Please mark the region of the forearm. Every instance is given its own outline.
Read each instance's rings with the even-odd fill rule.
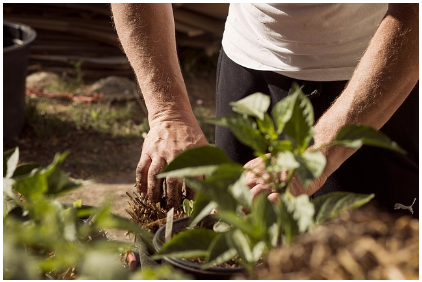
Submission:
[[[418,70],[419,55],[418,30],[419,21],[418,14],[418,4],[397,4],[390,6],[387,15],[380,25],[378,29],[354,73],[345,90],[330,108],[318,121],[316,125],[315,147],[332,142],[341,127],[347,124],[365,124],[380,129],[389,119],[400,106],[409,94],[418,80],[419,75]],[[323,151],[328,160],[327,167],[324,173],[327,177],[333,172],[349,157],[353,154],[355,150],[338,147],[332,147]]]
[[[179,65],[176,48],[174,22],[172,8],[170,3],[138,4],[122,4],[111,4],[111,8],[118,37],[135,73],[146,103],[149,115],[149,122],[157,122],[166,120],[170,118],[176,120],[192,112],[184,82]]]

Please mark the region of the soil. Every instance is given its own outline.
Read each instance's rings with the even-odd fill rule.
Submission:
[[[81,198],[83,204],[97,206],[108,198],[113,200],[113,213],[130,219],[129,214],[125,211],[129,206],[128,202],[129,198],[126,193],[131,193],[135,191],[135,170],[140,157],[143,138],[135,137],[117,137],[89,130],[77,130],[71,125],[63,123],[60,129],[61,133],[41,139],[27,123],[19,136],[13,140],[3,142],[3,151],[19,146],[20,153],[20,163],[36,162],[46,166],[51,163],[56,153],[61,153],[70,150],[70,154],[64,162],[62,168],[74,179],[95,180],[95,183],[80,188],[69,194],[58,199],[62,202],[72,202]],[[192,105],[196,105],[199,99],[201,107],[205,107],[213,113],[215,106],[215,77],[211,76],[207,78],[197,78],[191,77],[186,79],[186,85],[189,92]],[[126,232],[108,230],[108,238],[124,240],[133,240],[124,233]],[[51,105],[57,111],[62,110],[63,102],[56,99],[50,99]],[[141,106],[138,111],[142,113]]]

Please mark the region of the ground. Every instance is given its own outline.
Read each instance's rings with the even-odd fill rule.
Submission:
[[[26,104],[26,123],[20,135],[12,140],[3,142],[3,151],[19,146],[21,163],[36,162],[46,165],[52,161],[56,153],[62,153],[69,150],[70,154],[63,163],[63,170],[69,173],[70,177],[77,179],[90,180],[94,182],[60,198],[61,202],[72,202],[81,198],[83,204],[96,206],[108,198],[112,199],[114,204],[112,212],[119,215],[130,218],[126,211],[128,198],[126,192],[132,193],[135,189],[135,169],[140,156],[143,136],[148,130],[148,125],[144,111],[136,99],[116,102],[110,101],[77,102],[62,93],[77,92],[76,96],[83,97],[83,88],[87,85],[79,85],[77,89],[69,89],[69,83],[62,79],[51,84],[63,83],[60,87],[48,85],[39,90],[27,91]],[[187,75],[185,80],[195,114],[199,117],[210,117],[214,115],[215,101],[215,75],[211,74],[194,77]],[[213,142],[213,129],[209,126],[203,126],[204,130],[209,142]],[[121,239],[127,239],[122,232],[109,231],[109,236]]]

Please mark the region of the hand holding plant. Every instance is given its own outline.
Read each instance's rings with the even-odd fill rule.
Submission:
[[[214,217],[220,220],[212,230],[189,229],[178,234],[165,244],[156,257],[175,257],[204,256],[206,261],[204,268],[235,258],[249,271],[253,271],[253,266],[273,248],[282,244],[292,242],[297,235],[306,231],[347,209],[359,207],[367,202],[375,196],[342,192],[335,192],[316,198],[311,202],[309,196],[325,182],[324,170],[327,161],[320,149],[331,146],[338,145],[356,149],[365,144],[403,152],[398,146],[382,133],[364,125],[349,125],[342,128],[333,142],[312,150],[314,117],[312,105],[297,85],[293,85],[290,94],[275,105],[270,116],[267,112],[271,99],[264,94],[256,93],[232,104],[235,114],[214,119],[208,122],[218,125],[228,127],[241,142],[253,149],[257,159],[251,161],[243,167],[230,161],[221,149],[209,146],[201,147],[186,151],[178,156],[164,170],[158,177],[184,177],[187,185],[196,191],[195,203],[191,216],[191,228],[216,208],[218,212]],[[202,233],[200,244],[193,245],[182,242],[198,241],[198,233]],[[202,180],[198,179],[199,174],[206,177]],[[246,214],[245,209],[251,213]]]

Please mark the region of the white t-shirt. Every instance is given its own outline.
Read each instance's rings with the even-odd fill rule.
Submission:
[[[257,70],[273,71],[293,78],[305,80],[322,81],[349,80],[353,72],[385,14],[389,4],[369,4],[365,3],[337,4],[328,3],[318,4],[304,4],[300,3],[288,4],[279,3],[273,4],[265,4],[261,3],[253,4],[239,3],[230,5],[222,42],[223,48],[229,58],[241,66]]]

